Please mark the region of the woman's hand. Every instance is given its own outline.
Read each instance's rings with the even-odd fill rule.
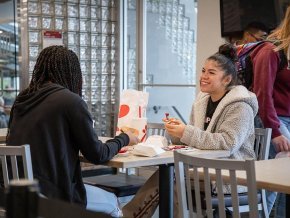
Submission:
[[[163,120],[165,123],[165,128],[169,135],[180,138],[182,137],[185,129],[185,124],[179,120],[175,118],[172,118],[168,119],[163,119]]]
[[[163,118],[162,121],[166,124],[176,124],[183,123],[181,121],[175,118]]]
[[[139,138],[135,135],[129,130],[127,131],[121,131],[124,133],[128,135],[129,139],[129,144],[126,146],[131,146],[139,143],[140,142]]]

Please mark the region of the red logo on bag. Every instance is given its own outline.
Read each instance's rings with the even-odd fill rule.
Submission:
[[[119,118],[121,118],[125,116],[129,113],[130,109],[131,108],[127,105],[121,105],[120,108],[119,114]]]

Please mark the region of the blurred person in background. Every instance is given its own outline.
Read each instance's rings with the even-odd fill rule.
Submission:
[[[284,18],[278,28],[277,28],[267,37],[267,41],[259,46],[251,53],[251,57],[253,65],[253,92],[257,95],[259,106],[259,111],[258,113],[265,128],[272,128],[272,142],[270,147],[269,158],[275,158],[277,153],[290,151],[290,59],[290,6],[288,6]],[[285,218],[285,194],[278,194],[276,204],[275,217],[280,218]],[[274,204],[276,196],[276,193],[268,193],[268,210],[270,212]]]
[[[235,45],[241,45],[249,43],[257,42],[262,41],[266,39],[268,35],[268,29],[262,22],[252,21],[254,22],[250,22],[245,28],[241,39],[235,41]]]

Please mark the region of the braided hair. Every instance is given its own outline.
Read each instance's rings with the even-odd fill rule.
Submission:
[[[40,89],[43,85],[49,82],[58,84],[81,96],[82,94],[82,75],[79,61],[77,55],[73,51],[66,48],[62,46],[51,46],[42,50],[39,55],[37,59],[29,86],[21,92],[20,92],[15,101],[17,103],[18,98],[25,95],[33,93]],[[14,103],[11,109],[10,117],[8,125],[8,133],[6,139],[8,138],[10,130],[10,126],[12,121],[15,103]]]
[[[51,46],[42,50],[37,59],[33,72],[32,76],[31,81],[28,87],[25,91],[25,94],[32,93],[36,91],[41,88],[44,83],[50,82],[58,84],[81,96],[82,86],[82,75],[79,61],[77,55],[72,51],[62,46]]]

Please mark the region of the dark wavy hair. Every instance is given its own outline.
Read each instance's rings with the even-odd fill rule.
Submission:
[[[215,54],[209,57],[207,60],[211,60],[216,62],[218,67],[225,73],[225,76],[231,75],[232,79],[229,85],[228,86],[236,85],[237,83],[237,74],[236,63],[238,59],[235,47],[231,44],[224,44],[220,46],[218,52]]]

